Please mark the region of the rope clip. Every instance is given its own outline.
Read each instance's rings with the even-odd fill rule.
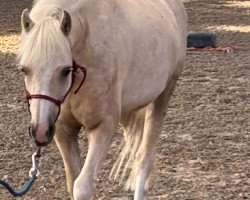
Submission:
[[[29,175],[30,177],[35,176],[37,177],[40,173],[39,171],[39,167],[41,163],[40,161],[41,155],[41,150],[42,149],[38,148],[37,152],[35,152],[32,156],[32,166],[29,172]]]

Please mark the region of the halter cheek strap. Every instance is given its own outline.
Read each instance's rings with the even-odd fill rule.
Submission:
[[[62,99],[63,100],[56,99],[52,97],[46,95],[40,94],[30,94],[28,90],[26,88],[26,84],[25,86],[26,98],[28,103],[28,107],[30,107],[30,105],[29,101],[32,99],[44,99],[53,103],[59,108],[58,114],[55,121],[57,121],[57,119],[60,113],[61,107],[61,105],[64,101],[68,95],[70,91],[74,84],[75,80],[76,73],[79,68],[83,74],[83,77],[79,85],[75,91],[74,92],[75,95],[79,90],[83,84],[85,80],[87,73],[87,71],[85,67],[78,65],[73,59],[73,68],[71,76],[71,84],[68,90]]]

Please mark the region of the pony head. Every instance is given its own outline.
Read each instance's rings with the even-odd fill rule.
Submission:
[[[44,95],[60,101],[64,98],[71,85],[72,61],[73,60],[70,45],[69,35],[71,28],[71,18],[68,12],[53,6],[49,6],[48,9],[44,9],[35,14],[33,13],[29,13],[28,9],[24,10],[21,17],[21,22],[23,35],[23,39],[20,51],[19,60],[20,67],[25,76],[25,83],[26,91],[30,94],[35,94]],[[33,98],[29,100],[29,107],[31,115],[31,126],[30,135],[38,146],[43,146],[49,144],[53,138],[55,130],[55,122],[60,111],[60,107],[51,101],[39,98]],[[32,21],[32,15],[34,19]]]

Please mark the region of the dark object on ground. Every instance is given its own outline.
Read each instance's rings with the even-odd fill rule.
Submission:
[[[211,47],[215,47],[217,46],[217,42],[216,40],[217,38],[215,33],[205,33],[200,32],[196,33],[190,33],[188,34],[187,43],[187,47],[190,48],[192,47],[197,48]]]

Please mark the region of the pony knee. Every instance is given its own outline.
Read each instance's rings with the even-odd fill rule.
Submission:
[[[81,180],[76,179],[76,181],[74,183],[73,194],[74,200],[92,200],[93,198],[93,189],[91,185],[91,183],[86,183],[79,181]]]

